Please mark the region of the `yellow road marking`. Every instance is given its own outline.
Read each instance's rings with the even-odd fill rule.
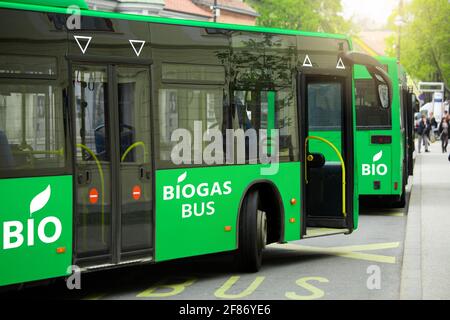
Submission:
[[[101,293],[103,294],[94,293],[96,294],[90,294],[83,298],[82,300],[99,300],[105,296],[107,294]]]
[[[368,251],[379,250],[390,249],[399,247],[400,243],[398,242],[393,242],[389,243],[378,243],[374,244],[358,245],[347,246],[337,247],[333,247],[333,249],[338,250],[360,251]]]
[[[389,213],[385,214],[382,215],[386,216],[394,216],[399,217],[403,217],[406,215],[403,213]]]
[[[162,298],[169,297],[177,295],[181,293],[188,287],[192,285],[197,280],[193,278],[190,278],[181,283],[180,282],[172,283],[172,281],[163,280],[159,282],[147,289],[143,291],[136,296],[138,298]],[[161,290],[165,290],[162,293]]]
[[[305,254],[319,254],[337,256],[353,259],[383,263],[396,264],[396,257],[376,254],[372,254],[361,252],[359,251],[368,251],[388,249],[396,248],[401,244],[398,242],[393,242],[391,243],[384,243],[363,245],[359,245],[339,247],[318,247],[289,244],[274,244],[269,246],[269,247],[289,250],[298,251]]]
[[[304,278],[297,279],[296,284],[304,289],[305,289],[312,293],[309,295],[299,295],[292,291],[290,292],[286,292],[285,295],[287,298],[295,300],[312,300],[322,298],[325,294],[325,292],[309,283],[308,282],[312,281],[316,281],[322,283],[329,283],[329,280],[325,278],[321,277],[304,277]]]
[[[226,292],[232,288],[233,286],[240,278],[239,276],[232,276],[218,289],[214,293],[216,297],[220,298],[229,299],[233,299],[242,298],[251,295],[260,285],[260,284],[264,281],[265,277],[261,276],[256,277],[254,281],[250,284],[251,285],[241,292],[237,294],[227,294]]]

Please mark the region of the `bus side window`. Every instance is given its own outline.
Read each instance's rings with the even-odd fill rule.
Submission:
[[[297,119],[295,94],[291,88],[280,88],[280,91],[234,91],[234,101],[232,111],[232,129],[241,129],[245,131],[251,129],[257,130],[264,129],[271,130],[273,129],[278,130],[279,137],[279,156],[281,162],[297,161],[298,157]]]
[[[0,169],[8,169],[13,167],[14,163],[10,145],[9,144],[6,134],[2,131],[0,129]]]

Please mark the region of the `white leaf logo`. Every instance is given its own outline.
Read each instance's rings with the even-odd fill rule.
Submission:
[[[50,198],[51,194],[51,187],[49,184],[48,186],[45,190],[34,197],[30,204],[30,217],[34,213],[42,209],[48,202]]]
[[[383,151],[380,151],[380,152],[375,155],[374,154],[373,161],[373,162],[377,162],[378,161],[382,158],[383,154]]]
[[[185,172],[179,176],[177,180],[177,183],[181,183],[182,182],[186,179],[187,175],[187,172]]]

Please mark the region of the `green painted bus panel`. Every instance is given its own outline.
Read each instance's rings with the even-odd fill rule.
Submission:
[[[314,32],[263,27],[233,24],[219,23],[191,20],[168,18],[152,16],[129,14],[110,12],[106,12],[94,10],[81,10],[81,15],[104,18],[130,20],[139,21],[189,26],[211,28],[215,28],[244,31],[291,35],[295,35],[312,37],[338,39],[347,41],[351,50],[352,44],[350,37],[340,34],[334,34]],[[56,7],[37,4],[19,3],[12,1],[0,2],[0,8],[5,8],[23,10],[59,13],[66,14],[68,9]],[[46,0],[53,2],[57,1]]]
[[[357,130],[355,144],[356,147],[358,175],[358,195],[401,195],[402,191],[402,183],[404,151],[404,132],[402,132],[400,127],[401,121],[401,109],[399,71],[399,66],[395,58],[385,57],[377,57],[378,61],[387,66],[389,76],[392,81],[393,92],[392,101],[392,128],[389,130]],[[356,80],[361,79],[372,79],[365,66],[356,65],[354,69],[354,77]],[[371,144],[371,138],[374,135],[387,135],[392,137],[392,143],[389,145]],[[375,190],[374,186],[374,181],[380,181],[380,188]],[[374,158],[378,154],[382,157],[374,163]],[[396,182],[398,186],[396,190],[394,186]],[[388,168],[385,171],[383,164]]]
[[[1,197],[0,206],[0,286],[63,276],[67,276],[72,264],[72,245],[73,203],[72,199],[73,189],[71,176],[57,176],[53,177],[45,177],[10,179],[0,179],[0,193]],[[58,253],[57,248],[64,248],[64,253]]]
[[[359,163],[357,171],[359,193],[364,195],[369,194],[377,195],[392,194],[394,193],[394,175],[398,175],[395,164],[392,160],[394,159],[393,154],[394,150],[391,144],[371,144],[371,138],[373,134],[380,135],[390,135],[392,134],[390,130],[385,130],[381,131],[360,131],[357,133],[356,150],[362,151],[358,153],[358,161]],[[375,189],[374,186],[375,181],[379,181],[380,185],[379,189]]]
[[[241,201],[247,189],[258,180],[273,183],[280,193],[284,209],[284,241],[300,240],[300,163],[280,163],[278,173],[274,175],[262,175],[261,170],[269,165],[251,165],[215,167],[184,169],[162,170],[156,172],[156,242],[155,261],[161,261],[192,256],[233,250],[237,248],[237,242],[238,214]],[[295,205],[289,204],[292,198],[298,199]],[[295,218],[295,222],[291,223],[290,218]]]
[[[355,65],[354,68],[354,78],[357,79],[371,79],[371,76],[366,67],[361,65]]]
[[[89,8],[85,1],[83,0],[18,0],[10,1],[0,0],[0,4],[3,2],[11,3],[15,3],[23,5],[36,6],[43,6],[54,7],[67,8],[71,6],[76,6],[81,9],[87,9]]]
[[[335,151],[329,146],[323,142],[315,140],[310,140],[308,144],[309,144],[309,151],[312,153],[320,153],[324,155],[326,161],[339,162],[341,161]],[[325,139],[329,141],[341,152],[342,144],[341,132],[335,131],[310,131],[308,136],[317,136]]]

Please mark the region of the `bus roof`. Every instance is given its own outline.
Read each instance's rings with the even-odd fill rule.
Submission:
[[[181,25],[199,27],[227,29],[241,31],[269,33],[289,35],[295,35],[339,39],[345,40],[349,43],[349,47],[352,48],[352,43],[350,37],[340,34],[335,34],[314,32],[262,27],[221,23],[199,21],[140,15],[98,11],[96,10],[90,10],[84,0],[13,0],[15,1],[0,0],[0,8],[57,13],[67,14],[67,8],[72,5],[78,6],[82,15],[95,17],[117,19],[140,21],[167,24]]]
[[[70,6],[76,6],[80,8],[81,9],[90,9],[84,0],[38,0],[40,1],[32,0],[16,0],[10,1],[4,0],[0,0],[0,2],[8,2],[26,5],[36,5],[52,7],[67,8]]]

